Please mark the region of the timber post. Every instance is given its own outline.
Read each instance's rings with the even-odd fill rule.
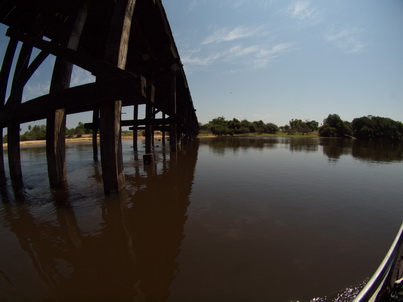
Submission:
[[[178,67],[176,62],[172,63],[171,67],[170,88],[170,102],[172,107],[173,115],[174,115],[170,120],[170,148],[171,152],[176,152],[177,150],[177,123],[176,119],[177,107],[177,101],[176,96],[177,98],[176,85],[177,84],[176,77],[176,71]]]
[[[98,138],[99,120],[99,109],[94,109],[93,112],[92,121],[93,119],[92,132],[92,138],[93,154],[93,158],[94,162],[98,162],[98,143],[97,136]]]
[[[64,108],[53,110],[49,113],[47,120],[46,135],[46,150],[48,166],[48,173],[50,185],[53,187],[58,186],[67,181],[66,170],[65,146],[66,113]],[[73,65],[60,57],[57,57],[55,63],[51,81],[50,92],[51,94],[60,92],[70,87],[70,83]],[[82,31],[85,23],[88,11],[88,2],[84,1],[81,9],[76,16],[76,18],[67,43],[67,48],[74,50],[77,50]]]
[[[153,113],[152,115],[153,109],[152,105],[147,104],[146,107],[145,118],[147,122],[145,128],[145,153],[151,153],[152,149],[152,131],[153,133],[152,124],[153,117],[152,119]]]
[[[8,81],[13,60],[17,46],[18,40],[10,38],[5,55],[0,73],[0,109],[3,109],[5,104],[5,100]],[[1,145],[0,154],[0,181],[2,184],[5,180],[4,152],[3,151],[3,127],[0,123],[0,141]]]
[[[8,125],[8,150],[9,164],[10,176],[13,182],[17,186],[22,186],[22,175],[20,151],[20,123],[13,121]],[[32,47],[24,43],[20,51],[13,80],[12,87],[9,99],[7,103],[17,110],[18,105],[21,103],[25,83],[23,74],[27,72],[30,56],[31,58]]]
[[[133,110],[133,149],[136,154],[138,151],[138,130],[137,126],[138,116],[138,104],[135,104]]]
[[[125,180],[123,168],[121,133],[121,114],[122,100],[115,100],[115,101],[101,104],[100,109],[100,126],[101,154],[102,172],[104,184],[104,190],[106,194],[117,193],[123,189]],[[117,0],[114,8],[108,40],[106,47],[105,60],[121,69],[125,69],[126,64],[130,33],[132,22],[132,18],[136,2],[136,0]]]
[[[165,143],[166,138],[165,136],[166,132],[165,134],[165,129],[163,129],[162,132],[162,145],[165,146],[165,144],[166,142]],[[166,119],[165,113],[163,113],[162,116],[162,121],[163,125],[165,125]]]

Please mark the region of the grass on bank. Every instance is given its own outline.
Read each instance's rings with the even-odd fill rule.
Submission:
[[[319,131],[315,131],[307,134],[301,133],[288,133],[280,131],[274,134],[262,133],[263,134],[253,133],[238,134],[228,135],[222,135],[222,137],[297,137],[310,138],[319,137],[318,132]],[[200,131],[198,137],[217,137],[219,136],[215,135],[208,131]]]

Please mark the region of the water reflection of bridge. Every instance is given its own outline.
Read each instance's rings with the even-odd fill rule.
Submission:
[[[146,129],[146,150],[150,153],[154,130],[169,131],[171,148],[174,152],[180,137],[191,139],[197,135],[198,124],[184,71],[161,0],[140,0],[58,1],[0,0],[0,22],[8,26],[9,43],[4,58],[0,76],[0,141],[2,146],[3,128],[7,128],[10,175],[14,182],[22,185],[22,176],[19,144],[20,124],[46,118],[47,128],[46,140],[49,179],[51,186],[58,186],[66,181],[65,142],[65,126],[67,114],[89,111],[93,111],[93,122],[89,125],[93,130],[94,154],[97,154],[97,133],[99,128],[104,188],[106,193],[119,192],[124,186],[120,133],[121,126],[132,126],[136,143],[138,129]],[[56,56],[49,94],[28,101],[22,102],[24,88],[33,74],[50,55]],[[70,88],[70,82],[73,64],[93,73],[97,82]],[[133,120],[121,121],[121,106],[133,106]],[[0,178],[4,179],[3,147],[0,151]],[[139,119],[139,105],[145,106],[145,119]],[[20,49],[13,73],[14,56]],[[13,74],[13,80],[9,81],[9,75]]]
[[[19,249],[15,254],[19,255],[23,250],[29,257],[32,268],[26,267],[23,272],[27,275],[28,284],[16,284],[16,280],[20,278],[19,257],[2,266],[0,285],[7,288],[0,295],[7,299],[11,297],[17,300],[32,300],[32,297],[40,297],[36,300],[79,301],[165,301],[169,294],[169,288],[178,269],[176,261],[184,234],[184,227],[193,181],[198,146],[192,144],[166,157],[161,156],[156,164],[147,166],[136,166],[137,171],[127,179],[127,189],[117,196],[104,198],[91,204],[92,213],[98,213],[97,217],[87,217],[85,221],[95,221],[96,228],[86,232],[79,224],[80,209],[75,203],[68,190],[58,190],[53,193],[53,202],[44,207],[29,202],[24,195],[13,197],[13,193],[2,189],[1,219],[18,241]],[[39,289],[28,290],[31,283],[40,285],[46,289],[41,293]],[[94,168],[91,180],[96,181],[98,172]]]

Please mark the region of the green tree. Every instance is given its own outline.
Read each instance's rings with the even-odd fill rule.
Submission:
[[[365,117],[357,118],[353,120],[352,125],[353,132],[355,137],[360,138],[364,138],[368,139],[377,138],[390,140],[395,141],[403,141],[403,123],[395,121],[389,118],[380,117],[374,116],[367,116]]]
[[[259,133],[260,134],[265,133],[265,123],[261,120],[257,121],[252,122],[251,129],[250,129],[252,133],[255,132]]]
[[[276,125],[272,123],[267,123],[265,126],[265,132],[270,134],[274,134],[279,131],[279,127]]]
[[[27,128],[30,129],[20,136],[21,141],[36,140],[42,140],[46,139],[46,126],[44,125],[36,125],[32,127],[30,126]]]
[[[245,119],[241,121],[241,126],[240,130],[241,128],[242,133],[248,133],[252,132],[252,123]]]
[[[309,127],[309,129],[312,131],[310,132],[318,130],[319,127],[319,123],[317,121],[313,120],[311,121],[307,120],[306,122],[305,120],[305,124]]]
[[[338,114],[329,114],[327,118],[323,120],[323,124],[319,129],[319,135],[325,137],[342,137],[351,136],[352,134],[352,128],[351,123],[350,123],[346,121],[342,121]]]
[[[207,125],[208,129],[215,135],[220,135],[218,136],[229,134],[231,133],[231,131],[228,126],[228,122],[226,121],[224,117],[217,117],[210,121]]]

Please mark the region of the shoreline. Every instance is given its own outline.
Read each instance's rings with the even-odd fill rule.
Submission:
[[[20,141],[20,146],[45,146],[46,144],[46,140],[33,140],[29,141]],[[92,137],[90,136],[83,136],[85,137],[75,138],[66,138],[66,144],[70,143],[91,142],[92,142]],[[244,135],[242,136],[232,136],[235,137],[303,137],[301,136],[297,136],[287,135],[288,136],[268,135],[257,136],[253,135]],[[220,136],[212,135],[201,135],[196,138],[202,139],[205,138],[213,138],[218,137]],[[126,136],[122,136],[122,140],[126,140],[133,139],[133,136],[129,136],[125,135]],[[145,137],[139,135],[138,140],[145,140]],[[319,136],[303,136],[306,138],[314,138]],[[3,148],[7,148],[7,143],[3,143]],[[157,135],[156,138],[160,138],[162,137]],[[99,141],[99,136],[98,139]]]
[[[46,140],[32,140],[28,141],[20,141],[20,146],[45,146],[46,144]],[[65,138],[66,144],[71,143],[88,142],[92,142],[92,137],[90,137],[84,136],[86,137],[74,138]],[[122,140],[128,140],[134,138],[131,136],[122,136]],[[3,143],[3,148],[7,148],[7,143]],[[140,140],[145,139],[142,137],[137,138]],[[99,136],[98,139],[99,141]]]

